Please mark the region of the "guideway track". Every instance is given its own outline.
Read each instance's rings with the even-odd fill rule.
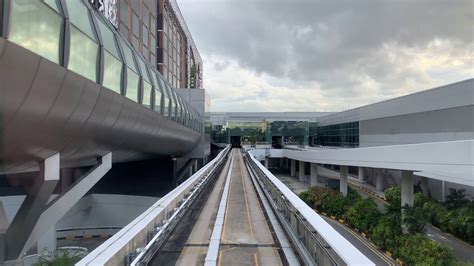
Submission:
[[[159,250],[151,261],[149,265],[204,265],[283,265],[288,264],[281,252],[280,241],[276,240],[273,233],[273,227],[268,223],[266,213],[260,201],[245,164],[240,149],[233,149],[222,171],[216,180],[211,192],[201,194],[207,196],[205,201],[199,198],[196,200],[206,204],[197,204],[201,210],[193,225],[191,230],[178,230],[180,225],[176,228],[175,232],[171,233],[163,248]],[[168,243],[172,242],[176,239],[182,239],[186,237],[188,239],[180,246],[171,247]],[[216,255],[215,260],[209,259],[214,251]],[[175,260],[170,258],[175,257],[179,251],[179,257]],[[180,227],[184,228],[190,224]]]

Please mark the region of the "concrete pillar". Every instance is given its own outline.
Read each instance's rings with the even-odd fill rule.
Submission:
[[[425,197],[429,197],[430,193],[429,188],[429,179],[426,177],[422,177],[424,176],[420,177],[420,183],[422,192]]]
[[[382,192],[384,191],[383,182],[383,173],[382,169],[376,169],[376,190]]]
[[[348,192],[347,184],[348,174],[348,167],[346,166],[340,166],[340,191],[344,197],[346,197]]]
[[[446,200],[446,181],[443,180],[441,184],[441,197],[443,202],[447,201]]]
[[[364,169],[363,167],[359,167],[358,170],[358,179],[360,182],[364,182],[364,176],[365,172],[364,174]]]
[[[55,251],[56,249],[56,239],[57,241],[56,233],[56,229],[55,225],[52,225],[38,240],[37,250],[38,254],[46,250],[47,251]]]
[[[310,163],[310,186],[317,186],[318,184],[318,182],[317,177],[318,177],[317,173],[318,167],[316,163]]]
[[[303,161],[299,161],[299,175],[298,175],[300,183],[301,182],[305,182],[305,162]]]
[[[411,206],[413,206],[414,202],[414,191],[413,182],[414,180],[412,171],[402,171],[401,174],[401,204],[402,208],[406,205]],[[402,232],[407,235],[408,231],[404,223],[402,222]],[[404,209],[402,209],[402,221],[403,221],[404,213]]]
[[[264,165],[265,163],[265,168],[267,168],[268,170],[269,164],[269,158],[267,157],[266,156],[265,161]]]
[[[280,158],[279,161],[279,168],[280,170],[284,168],[284,158]]]
[[[285,158],[284,157],[284,162],[285,166],[284,164],[285,169],[289,169],[290,168],[289,165],[289,160],[291,159]]]
[[[89,170],[81,177],[75,183],[68,191],[60,195],[45,208],[36,208],[32,205],[26,206],[24,201],[6,234],[6,255],[7,259],[16,259],[25,253],[45,236],[49,239],[44,245],[53,245],[55,242],[51,240],[52,231],[57,222],[109,171],[112,166],[112,153],[109,153],[98,159],[100,163]],[[59,153],[56,158],[50,157],[44,162],[45,168],[50,170],[41,171],[45,173],[55,172],[51,174],[45,174],[45,179],[53,179],[59,180]],[[48,160],[51,158],[55,160],[54,166],[48,166]],[[28,212],[28,217],[23,215],[18,216],[20,212]],[[43,195],[39,198],[45,198],[46,203],[50,196]],[[31,216],[34,211],[39,218]],[[13,238],[10,242],[8,237],[10,233]],[[15,224],[17,217],[21,221]],[[57,176],[54,175],[57,170]],[[36,201],[33,205],[37,205]],[[15,232],[12,228],[16,228]]]
[[[193,174],[193,166],[190,166],[188,170],[188,177],[191,177]]]
[[[40,163],[40,168],[39,175],[36,177],[35,182],[29,193],[23,202],[5,234],[5,256],[4,260],[12,260],[18,258],[29,249],[25,249],[25,244],[31,236],[37,221],[42,214],[46,207],[49,199],[60,178],[60,157],[59,153],[45,159],[45,160]]]
[[[296,175],[296,161],[291,159],[288,160],[292,160],[290,162],[290,176],[295,177]]]
[[[197,158],[194,162],[193,167],[193,171],[194,173],[197,172],[199,167],[198,166],[198,161]]]
[[[414,180],[412,171],[402,171],[401,176],[401,203],[402,207],[408,204],[409,206],[413,206],[414,199],[414,195],[413,180]]]

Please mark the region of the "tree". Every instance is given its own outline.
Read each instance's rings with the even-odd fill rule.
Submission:
[[[453,188],[450,188],[450,193],[447,197],[446,203],[445,204],[448,209],[453,210],[451,209],[456,209],[467,205],[467,204],[471,201],[466,198],[466,191],[465,189],[461,189],[457,190]]]
[[[413,207],[406,205],[403,209],[404,214],[403,217],[403,221],[402,221],[408,233],[412,234],[417,233],[421,233],[425,232],[425,226],[427,222],[427,219],[423,211],[422,207],[417,206]]]

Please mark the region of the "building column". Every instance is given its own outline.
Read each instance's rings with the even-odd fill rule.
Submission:
[[[305,162],[303,161],[299,161],[299,175],[298,175],[300,183],[301,182],[305,182]]]
[[[441,194],[442,202],[445,202],[446,200],[446,181],[442,180],[441,183],[442,181],[441,186]]]
[[[413,171],[405,171],[405,170],[401,172],[401,196],[402,218],[402,230],[404,234],[408,233],[407,229],[403,222],[404,213],[404,209],[405,205],[412,207],[414,203],[414,189],[413,184],[414,180],[413,175]]]
[[[39,174],[36,178],[32,187],[17,213],[13,219],[4,236],[5,251],[3,260],[12,260],[17,259],[29,249],[25,249],[25,244],[32,233],[36,224],[36,222],[45,210],[50,197],[56,186],[60,178],[60,157],[59,153],[43,160],[40,164],[40,169]]]
[[[413,206],[414,195],[413,180],[414,180],[413,175],[413,171],[402,171],[401,176],[401,203],[403,208],[407,203],[409,206]]]
[[[383,182],[383,173],[382,169],[376,169],[376,190],[382,192],[384,191]]]
[[[280,158],[279,161],[279,168],[281,171],[284,167],[284,158]]]
[[[37,203],[39,197],[46,202],[49,200],[49,196],[37,194],[35,203],[27,206],[23,203],[20,209],[6,234],[6,254],[7,260],[16,259],[20,257],[36,244],[38,244],[38,248],[55,245],[55,240],[50,239],[55,237],[55,225],[112,167],[112,154],[109,153],[99,158],[99,164],[95,166],[88,171],[75,182],[72,187],[49,203],[47,207],[38,208],[34,208]],[[44,167],[42,167],[45,178],[42,180],[59,180],[59,153],[45,160]],[[27,213],[28,216],[19,215],[20,212]],[[33,212],[37,218],[31,216]],[[50,192],[52,192],[55,186],[54,185]],[[47,162],[51,159],[54,162]]]
[[[421,176],[420,179],[420,184],[423,195],[428,198],[430,196],[429,185],[429,179],[426,177]]]
[[[310,163],[310,186],[318,186],[318,179],[317,181],[318,174],[317,176],[318,165],[315,163]]]
[[[340,191],[344,197],[346,197],[348,192],[347,184],[348,176],[348,167],[346,166],[342,166],[341,164],[340,169]]]
[[[194,162],[193,167],[193,171],[194,173],[197,172],[199,167],[198,166],[198,160],[197,158]]]
[[[365,175],[364,171],[364,168],[362,167],[358,167],[358,181],[363,182],[364,182],[364,173]]]
[[[193,166],[191,165],[188,169],[188,178],[192,176],[193,174]]]
[[[269,164],[269,158],[267,157],[266,156],[265,161],[264,165],[265,163],[265,168],[267,168],[268,170]]]
[[[296,175],[296,161],[292,159],[288,159],[290,160],[290,176],[295,177]]]

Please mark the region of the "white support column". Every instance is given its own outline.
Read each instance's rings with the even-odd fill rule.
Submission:
[[[364,171],[364,168],[362,167],[358,167],[358,181],[363,182],[364,182],[364,173],[365,175]]]
[[[446,181],[443,180],[441,185],[441,197],[443,202],[447,201],[446,200]]]
[[[188,178],[192,176],[193,174],[193,166],[190,166],[188,169]]]
[[[413,180],[414,180],[412,171],[402,171],[401,176],[401,203],[402,207],[408,204],[409,206],[413,206],[414,199],[414,195]]]
[[[420,179],[420,183],[422,192],[425,197],[429,197],[430,193],[429,188],[429,179],[426,177],[421,176]]]
[[[98,182],[112,167],[112,153],[108,153],[99,159],[99,164],[94,167],[84,174],[80,179],[76,181],[70,189],[50,202],[47,209],[41,213],[39,219],[35,220],[34,227],[27,240],[22,247],[22,251],[16,256],[19,257],[26,252],[41,239],[44,235],[48,233],[65,214]]]
[[[411,207],[413,206],[414,202],[414,189],[413,184],[414,180],[412,171],[402,171],[401,174],[401,204],[402,208],[407,205]],[[409,233],[404,223],[402,222],[402,232],[405,234]],[[403,221],[404,214],[404,210],[402,209],[402,221]]]
[[[40,162],[40,171],[32,187],[17,213],[13,219],[8,229],[5,234],[5,254],[4,260],[13,260],[18,258],[28,250],[32,245],[25,249],[25,244],[33,233],[36,222],[46,208],[48,201],[60,178],[60,155],[58,153]]]
[[[340,169],[340,191],[344,197],[346,197],[348,192],[347,184],[348,174],[348,167],[346,166],[342,166],[341,164]]]
[[[376,169],[376,190],[382,192],[384,191],[383,182],[383,173],[382,169]]]
[[[317,173],[318,169],[318,165],[315,163],[310,163],[310,186],[317,186],[318,184],[318,182],[317,177],[318,177]]]
[[[300,183],[301,182],[305,182],[305,162],[303,161],[299,161],[299,175],[298,175]]]
[[[265,161],[264,165],[265,163],[265,168],[267,168],[268,170],[269,164],[269,158],[267,157],[266,156]]]
[[[292,159],[288,159],[291,160],[290,163],[290,176],[295,177],[296,175],[296,161]]]
[[[197,158],[194,162],[193,167],[193,171],[194,173],[198,171],[198,161]]]

